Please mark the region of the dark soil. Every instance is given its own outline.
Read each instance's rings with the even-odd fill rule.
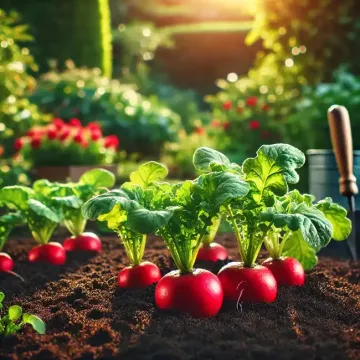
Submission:
[[[47,335],[40,336],[27,327],[21,333],[0,342],[0,359],[132,359],[164,360],[201,359],[205,360],[260,359],[360,359],[360,263],[320,258],[318,267],[308,275],[306,285],[302,288],[281,288],[275,303],[267,305],[244,305],[237,311],[234,305],[224,307],[217,317],[210,319],[196,319],[186,315],[161,312],[154,305],[154,286],[142,290],[126,291],[117,289],[116,278],[118,271],[129,262],[117,239],[104,239],[104,251],[99,255],[71,254],[66,265],[62,267],[26,263],[26,253],[34,243],[23,240],[10,240],[6,249],[16,260],[16,271],[26,278],[26,282],[22,283],[14,277],[7,275],[0,277],[0,290],[6,293],[5,305],[18,304],[27,312],[39,315],[47,323]],[[163,243],[153,237],[149,242],[145,258],[156,263],[165,273],[174,268]],[[226,245],[232,257],[237,258],[237,251],[233,237],[224,235],[218,241]],[[222,264],[214,264],[213,270],[219,269]]]

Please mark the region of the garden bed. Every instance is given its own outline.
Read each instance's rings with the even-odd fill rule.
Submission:
[[[30,265],[25,258],[33,243],[28,239],[10,240],[6,249],[16,260],[16,271],[27,279],[24,284],[10,275],[0,275],[0,288],[6,295],[5,305],[18,303],[27,312],[39,315],[47,323],[47,335],[37,335],[31,328],[26,328],[19,334],[4,340],[0,347],[0,359],[6,359],[147,359],[152,360],[217,359],[358,359],[360,350],[360,262],[342,261],[321,257],[318,265],[307,277],[306,285],[302,288],[280,288],[277,301],[268,305],[244,305],[237,310],[234,305],[224,307],[217,317],[209,319],[196,319],[184,314],[173,314],[157,310],[154,304],[154,286],[141,290],[121,290],[117,288],[116,274],[128,261],[122,247],[115,238],[106,238],[103,242],[104,251],[99,255],[70,254],[66,266],[58,267],[35,263]],[[151,237],[144,257],[155,262],[165,274],[174,268],[163,242]],[[216,240],[228,247],[230,256],[234,258],[238,257],[236,242],[231,236],[223,235]],[[224,262],[213,266],[213,271],[217,271]]]

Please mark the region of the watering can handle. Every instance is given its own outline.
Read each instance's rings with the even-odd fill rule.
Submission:
[[[342,106],[334,105],[328,109],[328,119],[332,144],[340,174],[339,185],[340,183],[340,191],[341,195],[349,197],[358,194],[358,189],[353,171],[353,146],[351,129],[349,113],[346,108]]]

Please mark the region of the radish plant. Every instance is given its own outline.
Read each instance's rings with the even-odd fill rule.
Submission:
[[[34,187],[35,191],[40,194],[53,199],[60,208],[62,212],[62,220],[64,225],[72,235],[64,241],[63,245],[66,251],[80,250],[83,251],[101,251],[101,242],[99,238],[96,234],[89,232],[85,232],[86,220],[81,211],[81,206],[87,201],[94,196],[107,191],[107,188],[113,187],[115,183],[115,176],[110,172],[104,169],[91,169],[82,175],[77,183],[68,183],[64,184],[58,183],[52,183],[47,180],[39,180],[35,182]]]
[[[262,264],[271,270],[280,285],[287,285],[300,286],[304,284],[305,278],[304,270],[310,270],[316,265],[317,261],[316,253],[328,244],[332,238],[339,241],[346,239],[349,235],[351,231],[351,221],[346,217],[347,213],[345,209],[339,205],[332,202],[331,198],[327,198],[314,204],[314,197],[306,194],[302,196],[297,190],[293,190],[282,197],[277,198],[274,205],[262,214],[262,220],[272,225],[264,239],[264,243],[271,257]]]
[[[30,262],[43,261],[56,265],[64,264],[66,259],[65,251],[61,244],[49,241],[54,231],[62,219],[58,211],[56,211],[56,206],[52,208],[53,202],[51,199],[39,198],[33,189],[23,186],[9,186],[0,189],[0,205],[5,205],[11,210],[17,210],[24,219],[29,228],[34,239],[39,245],[33,248],[28,254],[28,258]],[[76,201],[72,198],[68,198],[67,201]]]
[[[223,301],[223,292],[219,281],[216,276],[207,270],[193,268],[204,235],[208,234],[208,229],[212,223],[212,219],[220,213],[221,208],[235,204],[249,192],[249,185],[236,175],[230,173],[214,171],[200,176],[194,181],[189,181],[164,188],[160,198],[163,207],[168,206],[178,208],[165,226],[161,227],[157,232],[164,240],[178,269],[169,273],[163,277],[157,285],[155,292],[155,298],[157,306],[162,309],[179,310],[197,317],[206,317],[215,316],[220,309]]]
[[[19,275],[13,272],[14,263],[11,257],[6,252],[1,252],[4,246],[9,235],[13,228],[19,225],[24,225],[24,219],[20,212],[13,212],[0,216],[0,272],[7,273],[14,275],[18,277],[23,280]]]
[[[23,326],[27,324],[31,325],[35,331],[41,334],[45,334],[45,324],[38,316],[29,314],[23,312],[21,307],[17,305],[11,305],[6,314],[0,317],[0,336],[7,336],[12,335],[21,330]],[[3,308],[3,301],[5,297],[4,293],[0,292],[0,313]]]
[[[222,216],[221,210],[213,217],[211,225],[207,228],[207,234],[202,237],[202,243],[197,256],[197,260],[212,261],[225,260],[228,256],[226,248],[220,244],[214,242],[217,233],[221,222]],[[194,152],[193,159],[193,164],[197,171],[203,173],[208,173],[212,171],[216,164],[222,164],[224,160],[229,166],[228,170],[232,170],[232,172],[236,173],[240,172],[240,167],[235,164],[231,164],[225,156],[219,152],[205,147],[203,147]],[[214,161],[212,168],[209,164]]]
[[[107,226],[119,235],[131,264],[131,265],[121,270],[118,276],[118,286],[124,288],[139,288],[147,286],[158,281],[162,277],[159,269],[155,264],[148,262],[142,262],[146,244],[147,234],[155,233],[159,228],[166,225],[176,209],[170,206],[163,208],[159,207],[159,188],[167,187],[167,184],[157,183],[167,176],[167,169],[161,164],[154,162],[150,162],[140,166],[138,170],[132,173],[130,177],[131,181],[122,185],[120,189],[110,191],[90,199],[83,207],[83,214],[85,218],[102,221],[107,221]]]

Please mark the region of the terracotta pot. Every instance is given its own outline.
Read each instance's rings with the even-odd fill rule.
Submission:
[[[50,167],[52,166],[37,167],[33,169],[33,174],[36,179],[42,179],[44,178],[50,181],[56,181],[63,182],[68,181],[77,182],[80,178],[82,174],[88,171],[96,168],[100,168],[108,170],[116,175],[117,173],[117,165],[105,165],[95,166],[89,165],[87,166],[58,166]]]

